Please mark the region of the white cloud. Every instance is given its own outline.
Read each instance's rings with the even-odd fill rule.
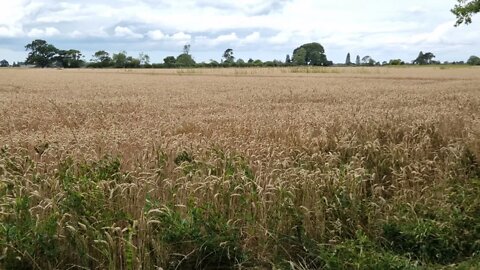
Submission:
[[[260,40],[261,36],[261,34],[257,31],[255,32],[254,32],[245,37],[243,41],[245,43],[254,43]]]
[[[151,39],[157,41],[162,40],[166,38],[166,35],[160,30],[158,30],[148,31],[147,36]]]
[[[279,32],[279,33],[273,36],[268,39],[269,43],[274,44],[281,44],[286,43],[291,39],[292,35],[292,33],[288,32]]]
[[[164,34],[161,30],[154,30],[148,32],[147,35],[151,40],[158,41],[171,41],[180,43],[183,42],[187,42],[191,41],[192,37],[190,34],[187,34],[183,32],[178,32],[171,35]]]
[[[80,38],[87,35],[85,35],[85,34],[77,30],[73,31],[70,35],[70,37],[75,38]]]
[[[16,37],[20,37],[24,34],[22,29],[18,27],[13,26],[13,27],[0,26],[0,38],[3,37],[11,38]]]
[[[456,29],[453,27],[454,21],[448,21],[437,26],[431,31],[422,33],[403,35],[391,35],[383,40],[384,43],[391,45],[407,46],[427,44],[439,44],[445,42],[455,42],[455,40],[451,40],[449,33]]]
[[[212,41],[217,44],[222,43],[234,42],[239,40],[237,34],[232,32],[232,33],[224,35],[221,35],[217,37]]]
[[[140,34],[136,33],[133,31],[128,27],[117,26],[114,30],[114,34],[116,37],[120,37],[134,39],[140,39],[144,37],[143,34]]]
[[[173,41],[180,42],[187,42],[191,40],[192,36],[183,32],[179,32],[174,34],[173,35],[168,37],[168,39]]]
[[[60,31],[57,28],[53,27],[47,27],[45,28],[33,28],[29,31],[27,35],[32,38],[43,38],[55,36],[60,35]]]
[[[348,51],[364,55],[378,53],[380,58],[390,58],[383,48],[388,48],[392,52],[400,51],[410,54],[416,54],[425,46],[450,53],[451,58],[462,58],[467,53],[477,52],[480,45],[478,35],[480,28],[480,17],[475,16],[473,24],[457,28],[451,27],[454,16],[449,12],[453,5],[451,1],[424,0],[420,3],[415,0],[405,0],[399,5],[389,1],[367,0],[322,1],[308,0],[185,0],[179,1],[157,0],[86,0],[78,1],[62,0],[16,0],[0,1],[0,8],[6,16],[0,16],[0,49],[17,47],[22,50],[25,37],[48,38],[63,35],[61,40],[55,40],[55,45],[59,47],[70,39],[74,40],[80,50],[92,50],[96,47],[144,51],[153,50],[162,52],[177,50],[179,44],[190,42],[195,50],[205,54],[205,60],[213,57],[226,46],[256,53],[252,58],[281,58],[303,42],[319,42],[326,47],[328,57],[343,62]],[[129,41],[127,46],[110,37],[116,37]],[[279,52],[276,56],[267,55],[274,52]]]

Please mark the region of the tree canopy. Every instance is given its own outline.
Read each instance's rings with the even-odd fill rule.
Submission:
[[[451,9],[452,13],[456,15],[457,19],[455,26],[458,26],[462,24],[470,24],[472,21],[472,16],[477,13],[480,12],[480,0],[458,0],[458,2],[452,10]]]
[[[4,59],[0,61],[0,67],[9,67],[9,62],[6,60]]]
[[[179,55],[176,60],[176,65],[179,67],[191,67],[195,66],[196,62],[194,60],[191,55],[184,53],[183,53]]]
[[[71,50],[58,50],[55,59],[62,67],[67,68],[78,68],[82,66],[84,62],[85,61],[81,60],[82,55],[80,51],[73,49],[69,49]]]
[[[429,52],[423,53],[421,50],[418,56],[413,62],[413,64],[417,64],[422,65],[432,64],[432,59],[436,57],[435,56],[433,53]]]
[[[352,64],[351,60],[351,56],[349,52],[346,57],[345,65],[346,64],[347,65],[351,65]]]
[[[318,43],[314,42],[310,43],[304,44],[297,48],[293,52],[293,62],[298,65],[304,65],[323,66],[327,66],[331,64],[327,59],[323,46]],[[302,51],[305,50],[305,53]]]
[[[480,65],[480,58],[476,56],[472,56],[468,59],[467,64],[472,65]]]
[[[48,43],[44,40],[37,39],[33,41],[25,46],[26,51],[30,51],[28,54],[26,61],[27,64],[32,64],[44,68],[50,66],[55,61],[55,56],[59,50],[54,46]]]
[[[233,49],[229,48],[224,52],[222,57],[224,62],[227,63],[231,64],[234,63],[235,58],[233,54]]]

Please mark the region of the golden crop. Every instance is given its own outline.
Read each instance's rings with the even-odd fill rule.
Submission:
[[[467,204],[480,209],[480,187],[471,181],[480,178],[480,69],[472,68],[325,68],[138,70],[94,70],[8,69],[0,71],[0,179],[0,212],[4,241],[0,240],[0,266],[15,267],[15,262],[42,269],[77,267],[121,269],[248,267],[307,269],[335,267],[335,262],[347,269],[363,269],[385,259],[389,265],[412,266],[416,262],[448,265],[478,255],[480,235],[463,235],[455,222],[430,215],[453,216],[459,205]],[[426,223],[445,244],[432,252],[399,242],[387,228],[393,227],[408,236],[410,225]],[[472,245],[449,243],[449,235],[472,240]],[[363,262],[355,250],[359,241],[370,259]],[[471,196],[468,202],[456,200],[459,187]],[[480,221],[472,208],[461,215]],[[434,244],[416,237],[419,243],[429,247]],[[21,241],[25,238],[35,239],[29,245]],[[30,220],[24,232],[21,224]],[[328,261],[337,256],[339,261]]]

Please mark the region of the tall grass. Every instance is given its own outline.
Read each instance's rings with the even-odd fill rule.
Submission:
[[[109,157],[90,161],[67,158],[46,162],[30,157],[28,153],[4,147],[0,155],[1,195],[1,212],[0,243],[2,251],[1,264],[8,269],[45,269],[86,268],[104,269],[201,268],[245,268],[257,266],[303,269],[324,268],[332,269],[415,268],[422,266],[445,266],[476,258],[480,250],[480,168],[477,156],[467,145],[442,136],[434,125],[403,127],[401,138],[383,126],[339,140],[333,140],[339,134],[331,134],[331,141],[317,149],[292,149],[286,160],[274,161],[271,168],[266,168],[235,152],[215,147],[203,149],[190,149],[168,154],[157,149],[135,169],[122,170],[121,158]]]

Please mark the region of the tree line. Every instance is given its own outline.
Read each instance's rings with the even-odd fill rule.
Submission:
[[[177,56],[168,56],[163,59],[163,63],[152,63],[149,55],[141,52],[138,57],[130,56],[124,51],[112,54],[104,50],[101,50],[94,53],[89,61],[85,61],[85,57],[79,50],[73,49],[60,49],[44,40],[37,39],[26,45],[25,48],[28,52],[27,58],[23,64],[44,68],[49,67],[74,68],[86,67],[91,68],[182,68],[205,67],[270,67],[293,66],[330,66],[334,63],[327,59],[324,48],[321,44],[315,42],[304,44],[293,50],[292,56],[286,55],[285,61],[276,60],[264,62],[259,59],[255,60],[251,58],[247,60],[235,57],[233,49],[227,48],[221,56],[220,62],[212,59],[208,62],[197,63],[192,56],[190,52],[191,46],[188,44],[184,45],[182,52]],[[432,60],[436,57],[433,53],[429,52],[424,53],[421,51],[415,60],[408,62],[399,59],[392,59],[389,61],[378,62],[370,56],[356,56],[355,62],[352,61],[350,53],[348,53],[345,61],[345,65],[350,66],[370,66],[399,65],[414,64],[418,65],[441,64],[439,61]],[[476,56],[471,56],[466,63],[472,65],[480,65],[480,58]],[[10,66],[7,60],[1,60],[0,67],[6,67]],[[442,64],[466,64],[462,61],[457,62],[445,62]],[[19,66],[21,63],[14,63],[13,66]]]
[[[124,51],[112,54],[104,50],[101,50],[94,53],[89,61],[85,60],[85,56],[78,50],[74,49],[60,49],[44,40],[37,39],[26,45],[25,49],[28,53],[26,60],[23,64],[42,68],[49,67],[74,68],[84,67],[95,68],[179,68],[202,67],[271,67],[291,65],[331,66],[334,62],[327,60],[323,46],[318,43],[310,43],[302,45],[294,50],[292,59],[288,54],[285,63],[279,60],[267,61],[255,60],[251,58],[247,60],[236,59],[233,49],[229,48],[222,54],[220,62],[212,59],[208,62],[197,63],[190,53],[191,45],[187,44],[183,46],[182,53],[177,56],[168,56],[163,59],[163,63],[152,63],[149,55],[141,52],[138,57],[130,56]],[[1,66],[9,67],[8,61],[2,60],[0,63]]]

